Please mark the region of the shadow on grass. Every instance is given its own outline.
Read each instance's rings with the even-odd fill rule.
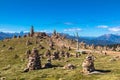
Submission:
[[[58,65],[52,65],[44,67],[40,68],[42,69],[46,69],[51,68],[63,67],[64,66]]]
[[[46,69],[51,68],[56,69],[58,67],[64,67],[60,65],[48,65],[43,67],[42,67],[39,69],[34,69],[37,70]],[[27,68],[23,70],[22,73],[28,72],[29,70],[29,68]]]
[[[103,70],[97,69],[94,71],[97,71],[103,73],[108,73],[112,71],[110,70]]]
[[[103,74],[111,72],[111,70],[101,70],[97,69],[93,71],[88,74]]]

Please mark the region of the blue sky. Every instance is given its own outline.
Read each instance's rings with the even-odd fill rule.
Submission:
[[[51,32],[55,29],[59,32],[67,33],[72,34],[76,32],[79,32],[79,35],[82,36],[99,36],[105,34],[120,34],[120,0],[0,0],[0,31],[7,32],[12,32],[29,31],[31,25],[33,25],[36,31],[44,31]]]

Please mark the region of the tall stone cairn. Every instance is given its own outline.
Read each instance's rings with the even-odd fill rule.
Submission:
[[[31,26],[30,33],[30,37],[33,37],[34,33],[34,28],[35,27]]]
[[[29,56],[29,59],[27,67],[29,70],[36,70],[41,68],[41,64],[40,57],[38,53],[38,50],[34,48]]]
[[[86,74],[90,74],[88,73],[95,71],[94,62],[94,56],[89,55],[89,57],[88,55],[82,64],[83,71],[82,72]]]

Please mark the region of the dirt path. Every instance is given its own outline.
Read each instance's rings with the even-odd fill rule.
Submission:
[[[101,51],[104,52],[108,53],[107,54],[107,55],[116,56],[120,56],[120,52],[112,51]],[[80,50],[83,51],[93,52],[93,51],[94,50],[82,49]],[[102,53],[99,51],[95,50],[97,51],[94,51],[94,52],[98,53]]]
[[[120,52],[112,51],[107,51],[105,52],[109,55],[117,56],[120,56]]]

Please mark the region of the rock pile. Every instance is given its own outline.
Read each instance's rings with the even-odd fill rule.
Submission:
[[[27,39],[26,46],[28,46],[32,44],[29,40],[28,41]]]
[[[93,56],[87,56],[83,63],[82,64],[83,71],[82,72],[86,74],[88,74],[94,71],[95,71],[94,63],[94,59]]]
[[[44,68],[52,68],[53,66],[51,63],[51,59],[49,58],[48,57],[47,62],[44,66]]]
[[[38,50],[34,48],[31,52],[31,54],[29,55],[27,67],[24,71],[25,72],[27,72],[31,70],[36,70],[41,68],[41,62],[40,57],[38,53]]]
[[[31,53],[30,49],[29,51],[28,49],[25,54],[27,59],[28,57],[29,59],[29,56]]]
[[[59,53],[59,51],[55,51],[54,53],[53,51],[52,59],[55,60],[60,58]]]
[[[51,53],[50,50],[47,50],[45,53],[45,57],[51,58],[49,57],[51,57]]]
[[[70,57],[70,53],[68,52],[66,52],[65,55],[66,58],[69,58]]]
[[[13,50],[14,48],[10,46],[9,46],[8,50]]]

